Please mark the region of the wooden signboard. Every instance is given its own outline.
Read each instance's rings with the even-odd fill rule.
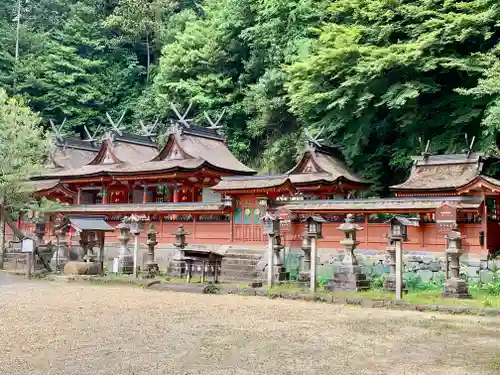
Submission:
[[[455,223],[456,225],[457,215],[457,207],[445,204],[441,206],[436,209],[436,228],[438,234],[445,234],[449,232],[452,228]]]

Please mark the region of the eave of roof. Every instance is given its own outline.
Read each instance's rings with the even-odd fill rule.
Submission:
[[[445,204],[455,205],[457,208],[465,210],[478,210],[483,200],[479,197],[466,197],[460,196],[458,197],[447,197],[415,198],[398,198],[376,199],[350,200],[313,200],[295,201],[292,203],[287,203],[284,207],[292,211],[309,212],[341,212],[345,213],[360,212],[422,212],[428,210],[433,210]]]
[[[172,213],[193,213],[197,212],[201,213],[205,212],[222,213],[224,212],[224,204],[219,202],[213,203],[190,202],[186,203],[168,203],[118,204],[106,204],[84,205],[65,205],[58,208],[54,211],[62,213],[94,213],[99,214],[122,213],[163,213],[167,214]]]
[[[211,188],[212,190],[220,192],[246,191],[267,190],[288,191],[292,192],[295,190],[288,176],[254,176],[232,177],[223,177],[219,183]]]

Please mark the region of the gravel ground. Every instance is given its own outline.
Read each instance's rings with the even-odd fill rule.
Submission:
[[[500,320],[491,318],[452,316],[424,313],[355,308],[299,301],[273,300],[257,297],[202,295],[162,292],[129,287],[93,286],[35,281],[0,285],[0,352],[0,375],[70,374],[75,375],[121,374],[216,375],[329,374],[355,375],[370,374],[431,374],[446,373],[455,375],[470,374],[499,374]]]

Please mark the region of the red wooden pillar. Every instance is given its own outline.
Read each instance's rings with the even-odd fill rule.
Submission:
[[[180,187],[177,185],[174,186],[173,197],[173,203],[179,203],[180,199]],[[178,218],[178,215],[174,215],[176,214],[172,215],[172,219],[175,220]]]
[[[143,203],[147,203],[148,201],[148,196],[147,198],[148,190],[148,186],[145,184],[143,187]]]
[[[425,222],[422,215],[420,213],[419,217],[420,221],[420,226],[419,228],[421,237],[420,240],[422,249],[426,248],[425,247]]]
[[[177,185],[175,188],[174,186],[173,199],[173,203],[179,203],[180,199],[180,189]]]
[[[364,232],[365,248],[366,250],[368,247],[368,234],[369,216],[370,215],[366,214],[364,216],[364,224],[365,228]]]
[[[194,214],[192,215],[193,219],[193,228],[192,233],[193,239],[196,239],[196,230],[197,216],[199,216]]]
[[[103,185],[102,190],[102,204],[108,204],[108,190],[106,185]]]

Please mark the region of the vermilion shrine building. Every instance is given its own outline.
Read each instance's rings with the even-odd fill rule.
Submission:
[[[165,147],[159,148],[150,136],[130,134],[115,126],[100,142],[89,142],[58,136],[46,170],[29,183],[38,196],[59,201],[61,205],[56,214],[106,215],[109,225],[116,226],[122,217],[133,213],[146,215],[157,225],[159,246],[173,243],[173,234],[181,222],[188,233],[188,243],[210,246],[234,245],[265,247],[267,241],[262,232],[261,218],[267,210],[276,210],[282,216],[285,247],[300,248],[303,229],[300,219],[302,215],[321,214],[330,222],[322,227],[324,236],[318,246],[325,251],[338,249],[343,234],[336,229],[348,213],[356,214],[356,220],[365,229],[360,234],[360,250],[385,251],[387,244],[385,236],[389,229],[386,223],[389,214],[408,214],[420,217],[420,226],[409,228],[409,240],[404,246],[405,251],[443,252],[445,247],[444,235],[451,221],[455,219],[465,237],[464,248],[469,257],[483,258],[500,248],[500,237],[498,225],[500,181],[482,174],[486,164],[493,161],[482,154],[470,152],[450,155],[425,155],[414,158],[414,165],[407,181],[391,187],[396,197],[384,199],[356,199],[356,193],[367,188],[370,183],[358,177],[346,166],[338,149],[324,146],[312,138],[296,166],[281,176],[257,176],[255,171],[238,161],[215,126],[208,128],[190,124],[182,119],[172,125]],[[106,234],[106,243],[117,242],[117,233]]]

